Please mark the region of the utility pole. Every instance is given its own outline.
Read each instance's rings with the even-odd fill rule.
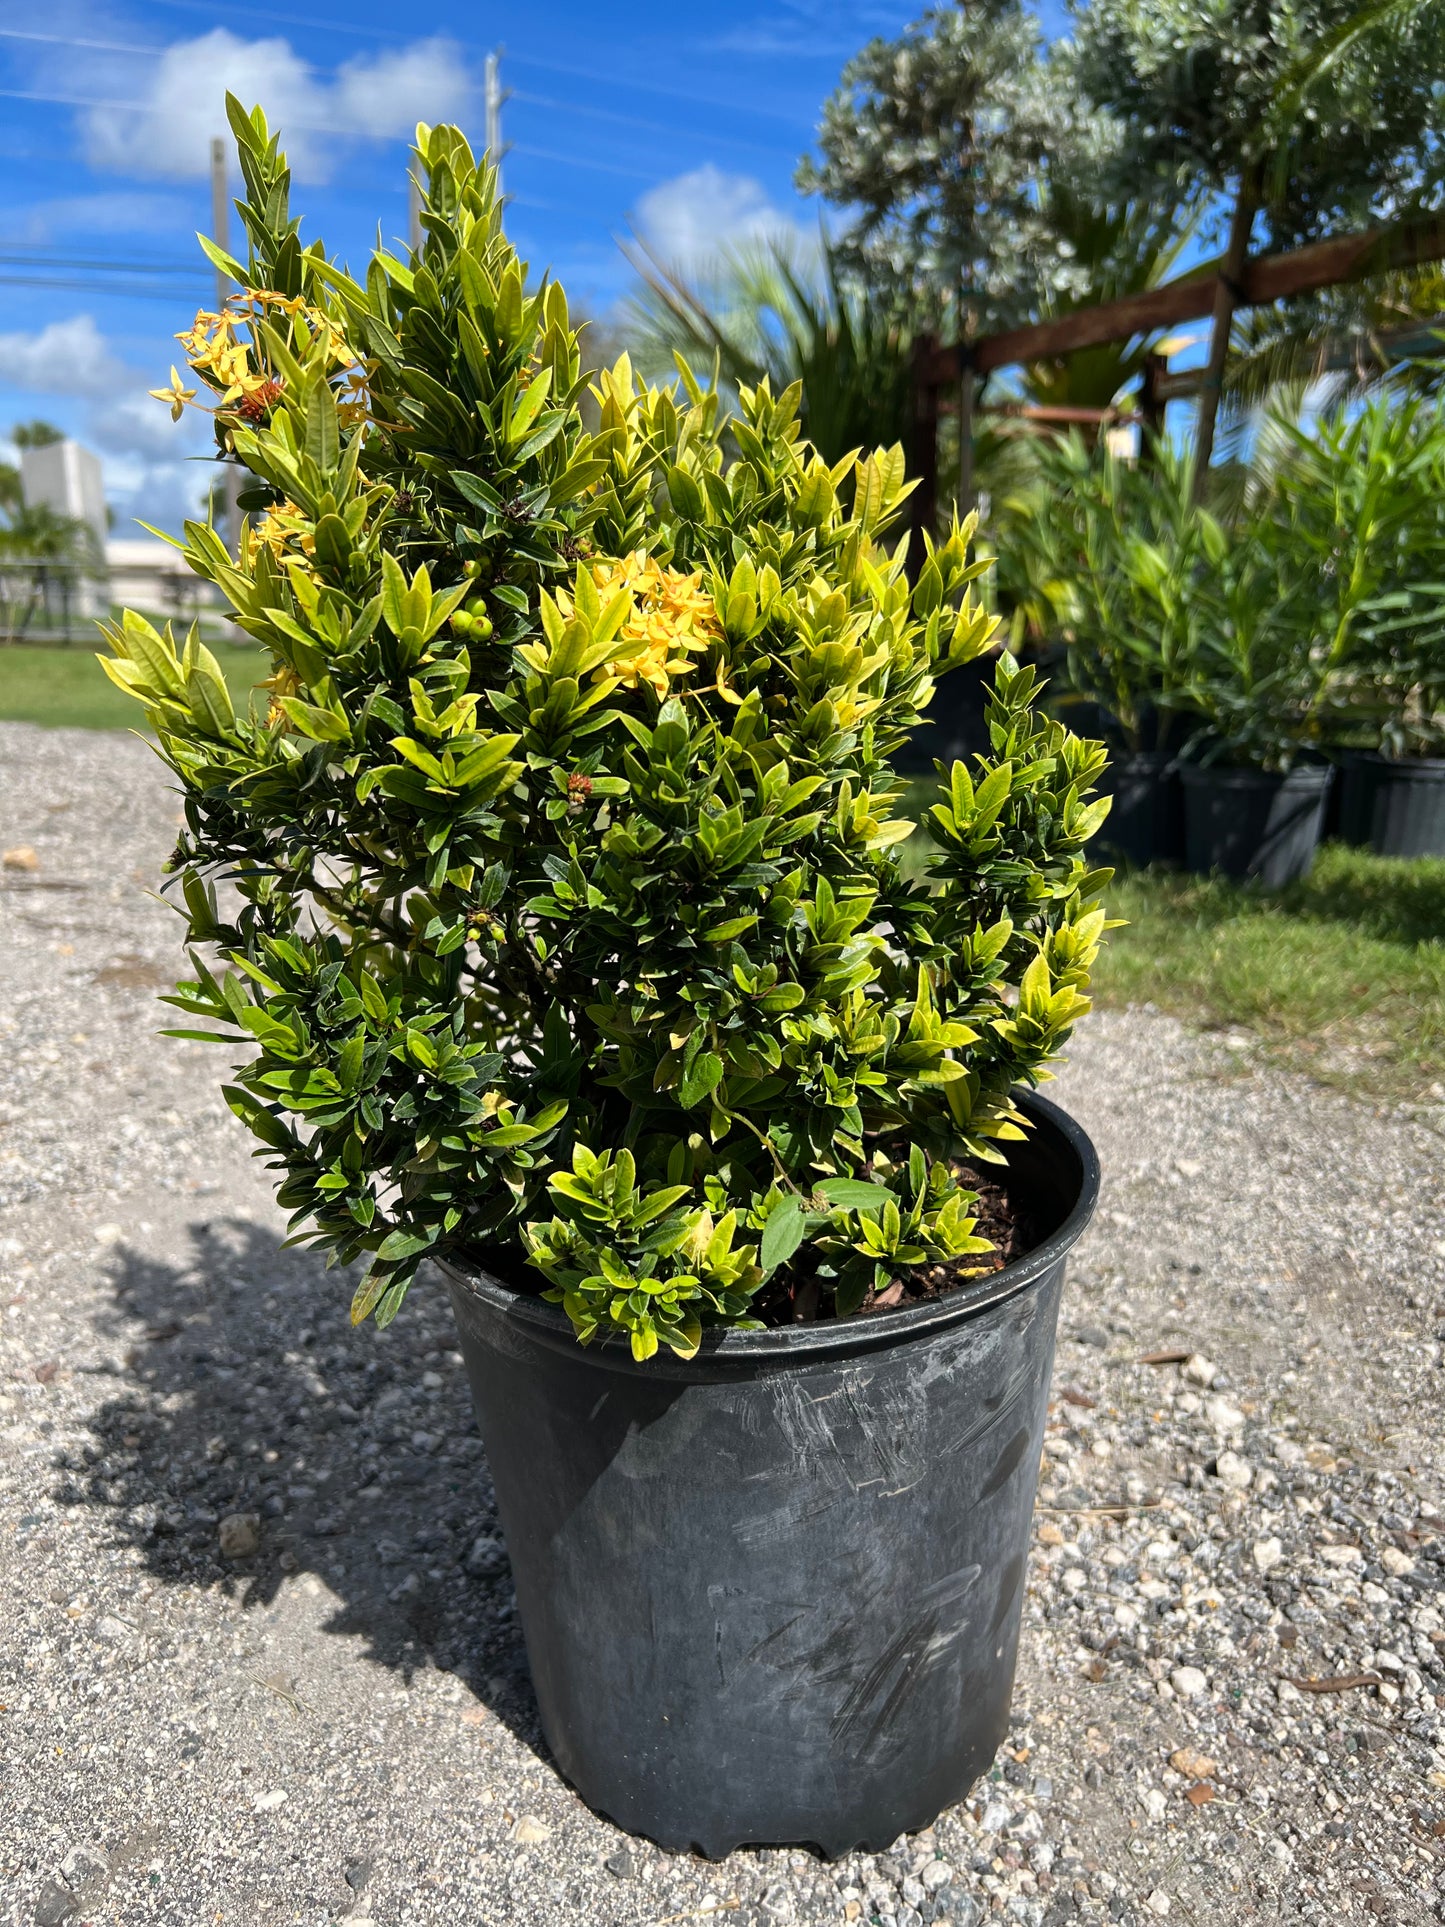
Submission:
[[[222,139],[214,138],[211,143],[212,238],[221,250],[229,253],[229,213],[225,145]],[[218,311],[224,309],[230,290],[229,279],[218,266],[216,272],[216,303]]]
[[[501,115],[503,105],[510,96],[510,91],[502,88],[500,78],[500,63],[504,49],[499,48],[485,58],[485,120],[487,153],[497,172],[498,191],[501,192],[501,161],[506,150],[502,140]]]
[[[212,238],[220,250],[229,254],[229,204],[225,142],[214,137],[211,143]],[[229,548],[238,548],[240,535],[238,497],[240,490],[240,470],[234,463],[222,462],[220,482],[223,498],[220,533]],[[218,312],[224,311],[231,291],[229,279],[218,266],[216,270],[216,303]]]

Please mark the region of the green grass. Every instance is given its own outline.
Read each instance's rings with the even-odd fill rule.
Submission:
[[[1197,1026],[1250,1031],[1276,1060],[1327,1082],[1382,1096],[1422,1098],[1445,1096],[1445,859],[1392,860],[1332,843],[1321,850],[1310,877],[1282,892],[1158,871],[1118,875],[1105,897],[1110,914],[1129,921],[1109,936],[1094,976],[1094,995],[1100,1005],[1151,1004]],[[920,817],[936,796],[932,784],[912,783],[898,813]],[[921,832],[903,846],[903,863],[917,875],[927,860],[930,844]]]
[[[1388,1096],[1437,1096],[1445,1079],[1445,859],[1385,859],[1337,844],[1322,849],[1310,877],[1276,894],[1228,882],[1152,872],[1118,878],[1107,896],[1111,913],[1129,919],[1128,927],[1112,933],[1096,974],[1095,992],[1102,1004],[1152,1003],[1193,1023],[1250,1030],[1281,1060],[1325,1080]]]
[[[0,644],[0,721],[23,721],[50,727],[70,726],[95,729],[146,728],[140,706],[113,685],[105,675],[91,650],[79,647],[57,648]],[[269,673],[269,654],[220,644],[216,649],[234,697],[240,702],[242,692]]]

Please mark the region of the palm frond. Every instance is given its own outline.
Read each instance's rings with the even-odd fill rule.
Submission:
[[[801,380],[803,428],[824,458],[834,463],[852,450],[907,441],[912,421],[912,349],[915,335],[930,319],[927,300],[850,281],[826,239],[814,259],[778,240],[720,252],[694,279],[686,278],[637,238],[623,250],[640,278],[623,323],[639,369],[653,377],[670,377],[675,354],[708,370],[715,365],[726,388],[754,385],[766,375],[776,391]]]

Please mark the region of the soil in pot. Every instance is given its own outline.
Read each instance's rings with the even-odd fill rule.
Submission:
[[[965,1796],[1006,1733],[1022,1611],[1028,1542],[1066,1253],[1093,1213],[1098,1169],[1086,1137],[1052,1105],[1024,1098],[1035,1129],[1010,1151],[1006,1186],[1043,1240],[1021,1258],[934,1299],[858,1318],[709,1336],[690,1362],[662,1354],[638,1366],[623,1347],[580,1349],[560,1309],[510,1291],[479,1267],[444,1266],[496,1489],[543,1726],[560,1768],[592,1806],[670,1849],[720,1855],[745,1842],[879,1849]]]
[[[1284,775],[1259,770],[1185,764],[1180,770],[1184,799],[1186,867],[1203,876],[1216,871],[1233,878],[1256,878],[1271,889],[1280,887],[1308,873],[1320,840],[1332,770],[1328,765],[1299,765]]]
[[[1381,755],[1356,753],[1342,759],[1339,833],[1344,840],[1390,856],[1445,856],[1445,758],[1390,759]]]
[[[884,1287],[871,1293],[855,1316],[866,1317],[937,1300],[1021,1259],[1039,1242],[1027,1195],[1012,1192],[1007,1181],[955,1160],[952,1173],[962,1187],[977,1194],[975,1233],[990,1240],[993,1250],[948,1264],[933,1264],[904,1270]],[[831,1318],[830,1301],[820,1294],[816,1279],[796,1274],[791,1268],[770,1278],[753,1302],[754,1314],[772,1328]]]

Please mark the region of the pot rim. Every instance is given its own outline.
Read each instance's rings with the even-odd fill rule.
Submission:
[[[1284,773],[1255,768],[1182,762],[1179,766],[1179,773],[1186,787],[1257,788],[1295,786],[1301,789],[1327,789],[1334,772],[1332,764],[1297,763]]]
[[[1343,767],[1360,766],[1406,780],[1419,780],[1434,781],[1445,780],[1445,756],[1391,757],[1377,750],[1353,750],[1345,752],[1342,761]]]
[[[650,1360],[638,1363],[619,1338],[582,1348],[562,1307],[512,1290],[463,1254],[435,1261],[453,1289],[463,1291],[512,1324],[524,1327],[530,1339],[603,1368],[660,1377],[694,1377],[702,1364],[749,1366],[762,1360],[802,1364],[824,1357],[863,1354],[934,1334],[1015,1297],[1039,1281],[1064,1259],[1092,1219],[1098,1197],[1101,1170],[1096,1150],[1083,1128],[1058,1105],[1032,1091],[1019,1091],[1014,1100],[1034,1124],[1057,1135],[1075,1155],[1080,1166],[1078,1195],[1063,1222],[1047,1239],[1005,1267],[935,1301],[862,1319],[831,1320],[805,1326],[774,1327],[759,1331],[722,1330],[706,1333],[695,1359],[683,1360],[661,1350]]]

